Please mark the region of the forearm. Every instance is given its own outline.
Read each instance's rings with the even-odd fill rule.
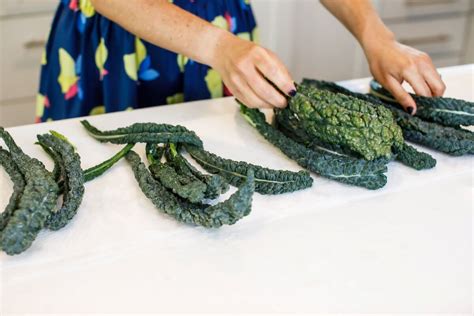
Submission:
[[[321,0],[321,3],[350,31],[359,42],[364,49],[367,49],[375,39],[378,41],[393,40],[394,38],[393,34],[383,23],[377,13],[370,0]]]
[[[232,36],[229,32],[218,28],[194,15],[189,13],[170,3],[166,0],[92,0],[91,2],[96,10],[103,15],[121,26],[128,31],[145,40],[153,44],[177,53],[182,54],[201,63],[211,65],[213,61],[215,51],[220,39],[224,36]]]

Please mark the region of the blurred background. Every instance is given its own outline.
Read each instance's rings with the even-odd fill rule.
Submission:
[[[358,44],[336,19],[329,14],[317,0],[251,0],[260,30],[260,41],[266,47],[276,52],[286,64],[297,81],[304,77],[309,77],[330,80],[344,80],[369,76],[368,67],[363,53]],[[35,102],[41,57],[58,0],[0,0],[0,126],[11,126],[34,123]],[[450,66],[474,62],[474,0],[373,0],[381,17],[401,42],[429,53],[437,67]]]

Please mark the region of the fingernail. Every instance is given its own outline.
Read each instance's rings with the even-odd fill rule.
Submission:
[[[407,112],[411,115],[412,115],[414,111],[414,107],[410,106],[408,107],[407,108]]]
[[[292,89],[294,90],[291,90],[288,94],[289,96],[294,97],[296,94],[296,90]]]

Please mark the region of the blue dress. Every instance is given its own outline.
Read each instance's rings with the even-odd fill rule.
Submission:
[[[187,101],[221,97],[228,94],[219,74],[208,66],[196,62],[188,58],[153,45],[135,36],[95,11],[89,0],[61,0],[54,19],[48,41],[43,55],[39,90],[36,107],[36,122],[84,116]],[[202,18],[247,40],[257,41],[257,30],[255,20],[248,0],[173,0],[174,4]]]

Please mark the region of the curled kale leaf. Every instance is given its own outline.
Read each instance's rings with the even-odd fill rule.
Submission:
[[[265,117],[259,110],[254,109],[250,109],[242,105],[241,112],[250,124],[256,128],[264,138],[278,148],[291,159],[295,161],[301,166],[324,177],[348,184],[355,185],[371,189],[377,189],[382,187],[386,184],[387,180],[385,175],[387,159],[380,159],[372,161],[368,161],[346,156],[323,149],[311,149],[288,137],[279,130],[276,129],[266,122]]]
[[[427,97],[411,94],[417,106],[416,116],[424,120],[434,122],[446,126],[454,127],[474,125],[474,103],[459,99],[444,97]],[[371,93],[381,99],[394,105],[400,109],[402,109],[402,107],[389,92],[385,89],[376,81],[372,80],[371,84]]]
[[[84,185],[85,181],[84,177],[84,173],[81,167],[80,157],[76,152],[73,146],[63,137],[54,136],[49,134],[37,135],[39,143],[43,146],[48,148],[58,156],[61,173],[63,182],[63,201],[59,210],[52,212],[46,223],[46,227],[52,230],[58,230],[63,227],[75,216],[83,198],[84,192]]]
[[[369,102],[376,105],[380,105],[384,106],[390,110],[394,116],[397,123],[402,129],[403,135],[406,140],[452,155],[456,156],[474,153],[474,133],[466,130],[444,126],[436,123],[425,121],[417,117],[412,116],[395,106],[384,102],[377,98],[371,95],[353,92],[332,82],[305,79],[304,82],[313,84],[317,86],[321,89],[326,89],[346,94]]]
[[[296,191],[306,188],[311,187],[312,183],[312,179],[307,171],[292,172],[285,170],[277,170],[266,168],[241,161],[236,161],[220,157],[201,148],[193,146],[186,146],[186,149],[193,159],[207,171],[211,173],[217,174],[224,178],[228,183],[234,186],[238,186],[246,179],[249,168],[255,171],[255,191],[262,194],[278,194]]]
[[[125,157],[131,166],[139,186],[147,198],[149,198],[156,207],[177,220],[184,223],[197,225],[211,228],[216,228],[225,225],[231,225],[250,213],[251,209],[252,196],[254,191],[254,182],[253,171],[249,170],[246,179],[235,193],[227,200],[212,206],[198,203],[191,203],[167,190],[159,181],[155,180],[140,158],[134,151],[130,151]]]
[[[400,146],[395,146],[393,149],[397,160],[407,166],[412,168],[416,170],[430,169],[436,167],[436,160],[430,155],[424,152],[420,152],[413,147],[407,144],[408,143],[404,143]]]
[[[165,154],[167,162],[171,164],[180,175],[187,177],[196,181],[204,183],[206,187],[204,194],[204,199],[216,199],[219,195],[228,191],[229,185],[224,178],[219,175],[215,174],[203,174],[196,168],[192,165],[181,155],[180,151],[180,147],[175,144],[168,144],[166,148]]]
[[[381,157],[391,157],[391,149],[394,144],[399,144],[403,142],[402,132],[395,122],[391,113],[385,108],[381,106],[373,106],[365,101],[335,92],[316,88],[311,85],[300,84],[298,88],[298,93],[289,100],[287,111],[291,111],[296,120],[299,127],[305,130],[308,134],[324,143],[338,145],[358,153],[366,159],[371,160]]]
[[[45,224],[56,204],[59,188],[51,173],[47,171],[43,164],[38,160],[30,157],[21,150],[7,131],[0,127],[0,138],[2,138],[9,149],[11,155],[23,176],[26,184],[17,207],[8,221],[2,233],[0,243],[3,250],[10,255],[18,254],[29,248],[36,237]]]
[[[136,123],[129,126],[107,131],[101,131],[90,124],[87,120],[80,121],[91,136],[102,142],[108,142],[116,144],[139,143],[139,142],[146,143],[186,143],[201,147],[202,146],[202,142],[196,134],[182,126],[175,126],[167,124],[145,123]]]
[[[14,211],[18,206],[20,199],[25,187],[25,181],[23,176],[21,172],[18,168],[11,155],[8,151],[3,149],[0,146],[0,164],[4,169],[10,178],[13,183],[13,192],[10,197],[9,201],[3,212],[0,215],[0,232],[3,230]]]
[[[201,202],[204,198],[204,193],[206,190],[206,185],[202,182],[186,175],[179,174],[171,164],[167,163],[155,162],[149,166],[149,169],[155,179],[159,181],[164,186],[179,196],[194,203]]]

